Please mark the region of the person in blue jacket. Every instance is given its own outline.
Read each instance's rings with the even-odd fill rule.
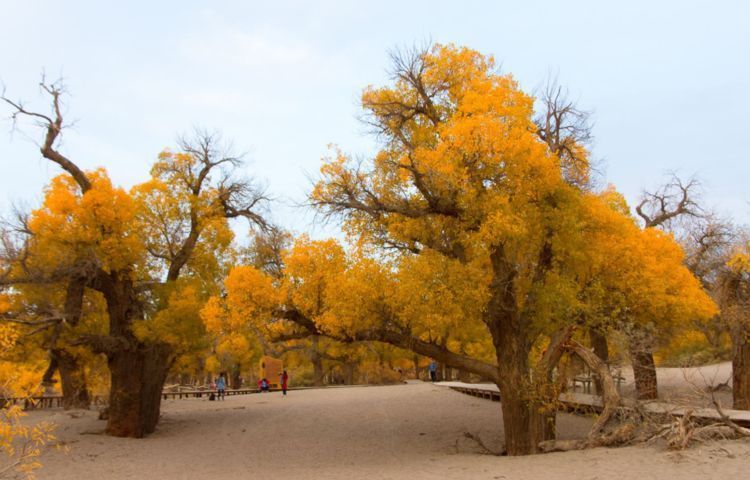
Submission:
[[[216,386],[218,397],[218,399],[223,400],[224,400],[226,387],[226,380],[224,376],[224,373],[221,373],[219,377],[216,381]]]
[[[428,371],[429,369],[430,380],[434,383],[437,379],[437,364],[434,360],[429,364]]]

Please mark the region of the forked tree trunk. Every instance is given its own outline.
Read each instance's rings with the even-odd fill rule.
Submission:
[[[111,373],[111,385],[108,423],[106,429],[107,434],[120,437],[131,437],[140,438],[154,431],[158,422],[162,390],[170,365],[171,348],[165,344],[149,344],[137,343],[131,347],[111,354],[109,358],[109,366]]]
[[[602,381],[602,400],[603,410],[592,426],[585,440],[551,440],[545,441],[540,444],[540,450],[545,452],[575,450],[590,447],[619,444],[624,443],[625,439],[629,440],[633,436],[628,436],[622,439],[603,433],[604,429],[615,417],[616,411],[621,404],[621,400],[613,379],[606,364],[598,358],[594,352],[571,339],[567,341],[565,347],[569,352],[578,356],[588,367],[592,371],[599,375]]]
[[[732,360],[733,376],[733,408],[741,410],[750,410],[750,332],[744,329],[738,329],[732,334],[733,348],[733,356]]]
[[[531,419],[531,436],[539,440],[536,445],[546,441],[554,441],[556,434],[557,397],[558,391],[554,375],[554,371],[561,359],[566,349],[566,345],[571,338],[575,329],[575,325],[569,325],[560,329],[551,337],[550,341],[534,371],[534,396],[537,400],[530,405],[531,410],[534,414]]]
[[[653,356],[651,343],[648,339],[646,332],[637,332],[629,337],[629,348],[634,376],[636,392],[636,398],[639,400],[652,400],[658,398],[658,388],[655,364]]]
[[[66,351],[61,349],[51,351],[55,357],[58,370],[60,374],[62,392],[63,396],[62,402],[64,409],[73,409],[75,408],[88,409],[90,405],[90,399],[84,370],[77,357]]]

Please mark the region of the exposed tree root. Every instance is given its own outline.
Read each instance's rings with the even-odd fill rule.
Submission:
[[[500,451],[496,451],[490,448],[482,441],[480,437],[469,432],[464,433],[465,438],[472,440],[480,447],[482,454],[498,456],[502,456],[507,454],[504,449]]]

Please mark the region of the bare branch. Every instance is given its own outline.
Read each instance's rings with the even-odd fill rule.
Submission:
[[[700,189],[700,183],[696,178],[691,178],[686,182],[673,174],[669,181],[654,192],[644,192],[642,200],[636,207],[636,212],[644,222],[644,228],[659,227],[667,227],[670,221],[681,216],[701,217],[705,213],[698,204]]]
[[[588,186],[590,179],[590,164],[585,147],[589,146],[593,138],[592,131],[591,114],[577,107],[575,103],[569,99],[567,90],[560,86],[555,79],[550,79],[540,97],[543,108],[542,112],[534,119],[537,128],[536,132],[540,139],[547,144],[551,152],[560,159],[563,176],[568,183],[583,188]]]
[[[14,101],[5,96],[4,91],[0,98],[14,110],[10,117],[15,121],[20,116],[30,117],[39,120],[39,125],[46,130],[45,139],[40,147],[40,151],[43,157],[57,164],[72,176],[84,194],[91,188],[91,184],[85,173],[73,162],[58,151],[55,146],[64,126],[64,122],[61,105],[61,97],[65,92],[64,84],[61,79],[48,84],[43,76],[39,87],[51,97],[51,104],[52,114],[48,115],[29,110],[19,101]]]

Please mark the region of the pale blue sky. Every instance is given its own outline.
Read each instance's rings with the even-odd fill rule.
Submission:
[[[51,78],[64,74],[70,91],[68,118],[77,119],[76,127],[65,134],[63,150],[83,167],[105,166],[116,183],[128,187],[145,179],[151,163],[161,149],[174,144],[175,135],[197,124],[220,130],[248,155],[247,173],[263,180],[280,201],[272,206],[275,219],[286,227],[320,236],[332,231],[312,226],[312,216],[286,205],[301,202],[330,142],[355,155],[372,152],[373,143],[357,120],[359,92],[367,85],[385,82],[389,49],[426,41],[453,42],[491,54],[530,92],[541,85],[550,72],[556,73],[582,107],[595,111],[595,156],[604,159],[604,177],[634,202],[642,189],[657,186],[667,171],[697,175],[704,181],[707,200],[722,213],[745,223],[750,219],[750,195],[746,186],[750,173],[747,114],[750,110],[750,1],[509,2],[471,1],[284,2],[224,1],[141,2],[0,0],[3,24],[0,34],[0,75],[9,95],[45,107],[35,86],[43,68]],[[20,134],[10,135],[10,123],[0,122],[0,210],[6,211],[10,201],[39,202],[42,187],[58,170],[40,157],[34,145]],[[9,110],[0,106],[0,115],[6,119]]]

